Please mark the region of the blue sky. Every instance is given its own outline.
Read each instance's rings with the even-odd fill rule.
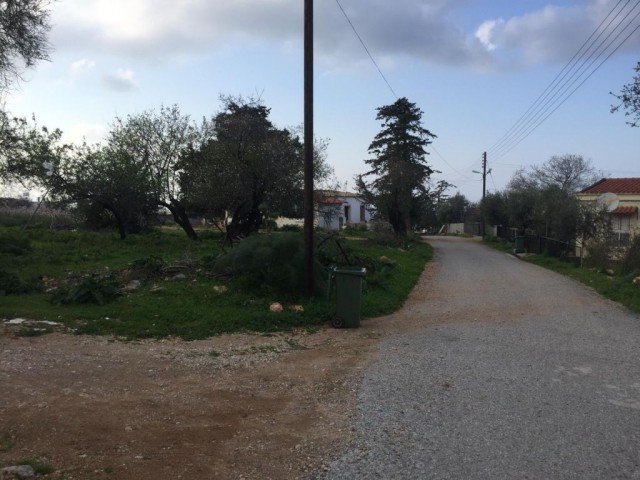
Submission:
[[[640,59],[640,28],[552,115],[508,153],[491,149],[550,83],[616,4],[623,16],[630,12],[628,33],[640,24],[640,6],[637,0],[628,3],[615,0],[527,0],[339,0],[397,95],[406,97],[424,110],[423,125],[437,135],[428,161],[439,173],[432,180],[446,179],[473,201],[481,197],[481,177],[471,172],[480,168],[483,151],[489,151],[488,191],[503,189],[517,168],[542,163],[554,155],[581,154],[610,176],[640,176],[640,129],[626,126],[624,115],[608,112],[615,99],[611,95],[633,79],[633,68]],[[196,120],[219,111],[219,94],[259,96],[271,109],[271,118],[280,128],[301,125],[303,117],[302,24],[303,0],[59,0],[52,5],[51,62],[38,64],[6,101],[6,108],[18,116],[35,114],[40,124],[61,128],[70,141],[99,141],[115,117],[175,103]],[[328,159],[339,181],[353,189],[353,176],[366,171],[367,148],[380,127],[375,118],[377,108],[395,101],[334,0],[315,0],[315,126],[316,136],[329,139]]]

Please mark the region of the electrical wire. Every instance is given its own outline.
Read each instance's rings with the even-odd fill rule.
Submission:
[[[625,39],[622,43],[621,43],[603,59],[594,70],[590,72],[588,76],[581,82],[559,103],[550,111],[546,110],[544,113],[548,112],[544,118],[540,119],[536,124],[532,126],[516,141],[506,149],[498,154],[494,154],[498,160],[506,155],[534,131],[543,123],[568,100],[572,97],[575,92],[609,59],[628,39],[640,29],[640,23]],[[640,16],[640,11],[636,17]]]
[[[389,82],[384,74],[373,57],[365,43],[361,37],[341,4],[339,0],[335,0],[338,6],[342,12],[350,26],[366,52],[372,62],[378,71],[380,75],[384,81],[395,98],[398,99],[399,97],[391,86]]]
[[[586,74],[585,65],[587,70],[609,50],[625,31],[629,29],[640,14],[640,11],[629,22],[625,22],[640,5],[639,0],[614,27],[572,74],[566,78],[578,63],[601,37],[626,8],[629,4],[630,0],[615,15],[601,32],[594,37],[598,31],[614,13],[623,0],[620,0],[609,13],[551,83],[518,120],[488,151],[493,158],[500,159],[508,153],[527,137],[545,121],[581,87],[640,27],[640,24],[616,46],[587,76],[579,85],[568,93],[569,89],[574,85]],[[611,41],[607,42],[616,31],[621,28]],[[589,44],[587,50],[583,49]]]
[[[335,0],[342,13],[373,64],[383,80],[395,98],[398,99],[399,97],[384,74],[375,60],[369,49],[355,27],[339,0]],[[468,176],[456,169],[451,163],[447,161],[441,153],[437,150],[433,144],[430,145],[433,150],[444,163],[461,176],[467,179],[471,180]]]
[[[574,68],[568,68],[573,64],[577,63],[591,47],[593,41],[586,50],[585,48],[596,33],[624,0],[619,0],[618,2],[586,40],[556,76],[547,86],[544,90],[534,101],[524,113],[519,118],[514,125],[487,150],[488,153],[492,153],[499,149],[501,145],[507,142],[511,134],[517,127],[523,123],[532,110],[536,109],[539,102],[544,101],[553,90],[555,85],[564,79],[569,72]],[[595,42],[602,34],[604,30],[596,37]],[[628,0],[623,9],[632,1]],[[608,28],[611,23],[610,21],[606,28]],[[582,55],[578,56],[583,49]],[[614,19],[619,15],[619,11]]]

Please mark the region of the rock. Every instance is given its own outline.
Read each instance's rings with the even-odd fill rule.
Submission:
[[[27,320],[22,318],[15,318],[4,322],[10,325],[19,325],[24,323],[28,321]]]
[[[175,275],[170,279],[173,281],[185,280],[187,278],[185,274],[180,273]]]
[[[289,305],[289,309],[293,311],[301,313],[304,312],[304,308],[302,305],[292,304],[293,305]]]
[[[129,292],[134,291],[140,288],[141,288],[142,284],[141,284],[140,280],[133,280],[123,287],[123,290]]]
[[[18,465],[16,466],[11,466],[3,468],[0,472],[0,480],[16,480],[29,479],[35,477],[35,472],[33,468],[29,465]]]
[[[606,275],[610,276],[614,276],[615,274],[614,270],[610,269],[606,269],[605,272]]]
[[[633,284],[640,284],[640,276],[633,278]]]
[[[269,309],[271,312],[275,312],[278,313],[283,311],[283,305],[277,302],[275,302],[270,305]]]
[[[387,265],[394,265],[397,263],[385,256],[381,256],[379,259],[380,262]]]
[[[213,289],[215,292],[220,294],[225,293],[229,290],[228,289],[226,286],[222,285],[217,285],[213,287]]]

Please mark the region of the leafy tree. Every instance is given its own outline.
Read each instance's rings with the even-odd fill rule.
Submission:
[[[434,171],[426,162],[426,148],[436,136],[421,125],[423,112],[413,103],[403,97],[392,104],[378,108],[376,119],[382,121],[382,129],[376,136],[370,145],[368,151],[374,157],[364,161],[372,169],[357,179],[357,186],[361,194],[370,200],[380,214],[386,215],[397,236],[405,236],[412,224],[411,213],[414,200],[419,194],[426,193],[425,184]],[[368,185],[363,179],[368,176],[377,177]]]
[[[507,209],[507,195],[503,192],[496,192],[492,193],[487,193],[480,203],[480,209],[482,216],[488,224],[507,226],[509,225],[509,215]]]
[[[100,227],[101,212],[109,212],[119,231],[121,239],[130,233],[139,233],[149,228],[151,219],[157,212],[157,203],[153,193],[153,185],[151,180],[135,161],[123,151],[113,151],[105,147],[92,148],[83,145],[54,172],[53,181],[56,185],[52,192],[61,198],[76,203],[90,226]],[[107,217],[106,224],[111,223]]]
[[[534,228],[538,234],[568,242],[575,239],[577,219],[579,212],[578,201],[573,194],[565,191],[561,188],[555,185],[551,185],[541,190],[536,199],[536,203],[534,209]]]
[[[437,217],[440,224],[459,223],[464,222],[466,212],[470,205],[469,200],[464,195],[458,192],[453,196],[446,199],[440,204],[437,210]]]
[[[277,128],[269,119],[270,109],[253,99],[247,100],[241,98],[223,97],[224,108],[211,121],[211,137],[198,149],[190,149],[182,158],[180,182],[184,197],[191,208],[219,219],[225,219],[228,240],[249,235],[259,230],[265,216],[277,213],[284,216],[302,217],[303,199],[303,146],[298,136],[290,130]],[[330,173],[324,162],[324,143],[320,143],[316,148],[315,156],[316,172]]]
[[[20,78],[24,67],[33,67],[37,61],[49,59],[50,46],[47,40],[47,34],[50,28],[48,6],[50,2],[46,0],[0,0],[0,91],[6,90],[15,80]]]
[[[578,203],[575,197],[575,193],[597,181],[603,174],[595,169],[590,162],[579,155],[567,154],[560,156],[554,156],[541,165],[519,170],[513,176],[505,192],[501,194],[502,198],[496,197],[486,199],[482,207],[487,219],[504,222],[506,216],[510,225],[518,228],[521,234],[528,230],[532,230],[539,234],[566,241],[572,240],[575,236],[579,213]]]
[[[546,162],[539,166],[533,166],[528,176],[531,183],[543,189],[551,187],[557,188],[563,192],[570,195],[578,192],[599,180],[603,175],[603,173],[595,169],[589,160],[585,160],[581,155],[570,154],[566,154],[561,156],[553,156]]]
[[[640,62],[638,62],[634,69],[637,74],[633,78],[632,82],[625,85],[619,95],[611,93],[614,96],[620,101],[620,104],[611,106],[611,113],[616,112],[622,108],[625,110],[625,116],[630,117],[632,120],[625,122],[632,127],[640,127]]]
[[[45,127],[40,128],[21,119],[14,119],[9,123],[14,139],[8,142],[9,155],[3,155],[0,170],[3,180],[42,190],[48,198],[66,205],[76,205],[83,213],[100,217],[104,211],[109,212],[117,226],[123,239],[127,233],[139,232],[147,227],[149,218],[157,211],[151,182],[145,171],[122,151],[113,151],[106,147],[72,146],[61,141],[62,132],[58,129],[51,131]]]
[[[208,125],[198,128],[186,115],[182,115],[177,104],[170,107],[162,106],[158,112],[151,110],[115,120],[108,138],[108,150],[118,157],[133,163],[150,181],[152,188],[152,195],[157,205],[170,211],[175,221],[185,232],[189,238],[194,239],[198,237],[191,224],[182,198],[178,180],[181,172],[181,159],[185,152],[192,151],[199,146]]]
[[[540,191],[534,187],[530,186],[516,188],[514,185],[506,191],[506,211],[508,215],[510,226],[517,228],[520,234],[524,234],[529,229],[534,228],[535,224],[536,205],[540,197]]]

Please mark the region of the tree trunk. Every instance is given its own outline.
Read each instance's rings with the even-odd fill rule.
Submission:
[[[190,239],[195,240],[199,240],[198,236],[190,222],[185,209],[178,201],[174,199],[170,199],[169,203],[161,201],[158,202],[159,205],[167,208],[171,213],[173,217],[175,222],[182,228]]]
[[[96,200],[103,208],[111,212],[114,216],[116,220],[121,240],[124,240],[126,237],[126,229],[122,217],[117,210],[107,203],[100,200]]]

